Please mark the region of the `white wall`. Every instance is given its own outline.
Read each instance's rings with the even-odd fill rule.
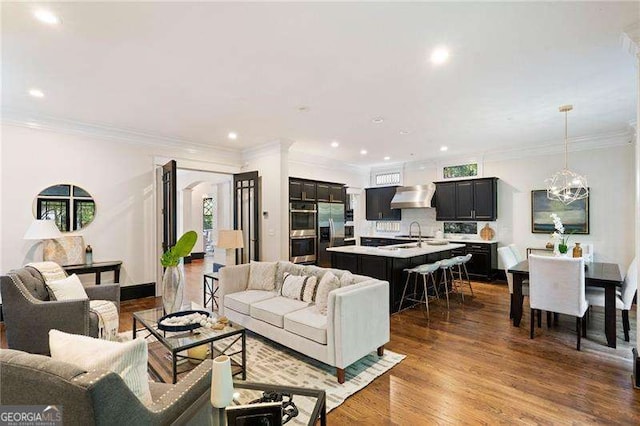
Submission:
[[[184,149],[138,145],[97,137],[54,131],[33,129],[2,123],[2,155],[0,164],[2,232],[0,236],[0,249],[3,253],[0,266],[2,272],[22,266],[39,254],[32,251],[33,242],[23,240],[24,233],[33,219],[32,207],[34,198],[39,191],[55,183],[75,183],[89,191],[96,201],[96,218],[87,228],[77,232],[94,248],[94,261],[123,260],[121,282],[126,285],[157,281],[156,274],[157,259],[156,244],[160,244],[156,237],[156,203],[154,191],[156,165],[164,158],[177,158],[179,164],[204,162],[211,158],[211,168],[224,167],[212,162],[221,160],[215,154],[189,153]],[[224,171],[238,170],[238,165],[229,164]],[[104,274],[103,282],[109,282],[112,274]]]

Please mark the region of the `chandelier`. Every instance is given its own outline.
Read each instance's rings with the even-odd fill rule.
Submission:
[[[573,105],[564,105],[559,107],[559,111],[565,113],[565,137],[564,148],[565,164],[563,169],[557,172],[551,177],[545,180],[547,191],[547,198],[551,200],[557,200],[567,205],[575,201],[588,197],[589,191],[586,177],[580,175],[568,169],[568,126],[567,121],[568,112],[573,109]]]

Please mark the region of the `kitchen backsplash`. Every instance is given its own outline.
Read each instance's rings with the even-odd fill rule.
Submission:
[[[423,236],[433,236],[437,230],[441,230],[441,225],[436,220],[436,210],[432,208],[422,208],[418,209],[402,209],[402,219],[400,223],[400,234],[408,234],[410,225],[414,221],[419,222]],[[413,233],[417,232],[417,227],[414,226]]]
[[[477,222],[444,222],[444,234],[471,234],[476,235],[478,231],[477,226]]]

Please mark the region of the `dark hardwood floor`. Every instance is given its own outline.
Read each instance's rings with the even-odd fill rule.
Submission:
[[[508,320],[509,299],[506,285],[473,282],[475,298],[466,297],[464,305],[454,301],[448,313],[444,302],[431,302],[431,320],[426,319],[419,307],[392,316],[390,350],[407,355],[405,360],[361,391],[352,396],[328,415],[329,424],[486,424],[509,423],[544,424],[640,424],[640,390],[633,390],[630,377],[632,368],[631,347],[635,346],[635,306],[631,313],[632,342],[624,342],[621,323],[618,312],[618,349],[606,347],[602,312],[595,309],[591,316],[587,339],[583,340],[582,352],[575,351],[574,319],[561,316],[559,325],[549,330],[544,320],[542,328],[536,328],[536,338],[529,340],[528,317],[524,317],[521,328],[514,328]],[[204,261],[196,261],[185,268],[187,283],[185,298],[201,303],[202,299],[202,270],[211,266]],[[121,303],[121,331],[131,330],[131,312],[161,304],[156,297]],[[2,347],[7,347],[1,332]]]

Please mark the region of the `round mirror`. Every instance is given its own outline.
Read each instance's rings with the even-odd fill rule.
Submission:
[[[47,188],[41,191],[37,196],[34,202],[34,215],[36,219],[45,219],[54,220],[57,226],[61,232],[67,232],[80,230],[92,222],[95,216],[95,202],[90,194],[84,189],[78,186],[70,184],[58,184]]]

